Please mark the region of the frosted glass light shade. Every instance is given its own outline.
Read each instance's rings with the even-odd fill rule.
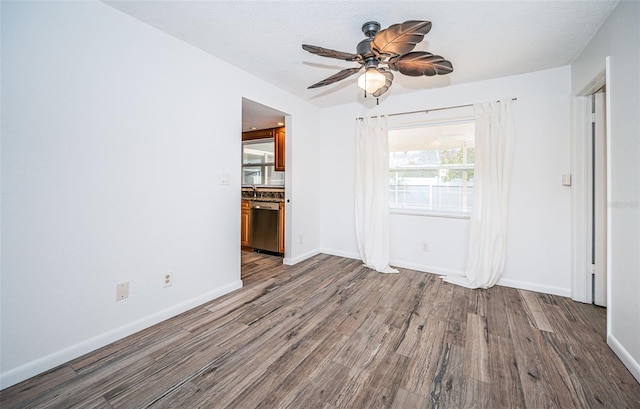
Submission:
[[[365,91],[370,94],[374,93],[383,86],[385,85],[386,81],[386,77],[375,68],[371,68],[366,71],[358,78],[358,86]]]

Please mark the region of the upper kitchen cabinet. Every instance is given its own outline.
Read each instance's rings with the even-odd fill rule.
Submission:
[[[275,136],[275,129],[279,128],[272,128],[268,129],[257,130],[244,132],[242,134],[242,141],[248,141],[257,139],[261,139],[274,138]]]
[[[285,171],[285,127],[281,127],[274,130],[275,148],[275,171]]]

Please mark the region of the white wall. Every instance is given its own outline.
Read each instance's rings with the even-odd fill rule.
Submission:
[[[241,98],[245,97],[291,114],[287,149],[289,234],[304,234],[304,245],[286,244],[288,253],[293,259],[319,246],[318,193],[306,180],[318,177],[319,157],[310,154],[318,137],[315,116],[317,108],[199,50],[154,29],[100,2],[2,2],[2,219],[0,386],[10,385],[239,287],[240,282],[240,166]],[[130,298],[115,303],[115,284],[122,281],[130,281]],[[173,273],[173,286],[163,290],[163,274]],[[231,175],[230,186],[218,184],[222,172]]]
[[[391,96],[381,101],[379,107],[365,110],[360,103],[322,109],[324,127],[323,150],[324,162],[332,164],[322,172],[321,245],[324,252],[358,258],[353,218],[354,196],[356,117],[373,114],[405,112],[516,97],[514,108],[517,138],[509,208],[506,268],[501,284],[568,296],[570,292],[570,189],[561,184],[561,174],[569,173],[570,117],[570,69],[569,66],[533,73],[398,96]],[[468,221],[420,216],[391,215],[391,260],[393,265],[436,273],[461,272],[465,268],[468,233]],[[422,241],[430,242],[430,252],[425,254],[420,251]],[[370,106],[376,104],[373,98],[367,102]]]
[[[572,88],[573,95],[578,95],[603,68],[606,56],[610,56],[607,90],[610,104],[609,139],[609,193],[610,197],[609,216],[609,295],[607,311],[608,325],[608,343],[640,382],[640,164],[640,1],[621,1],[591,41],[571,66]]]

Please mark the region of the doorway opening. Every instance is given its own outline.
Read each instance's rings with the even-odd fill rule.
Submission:
[[[571,298],[576,301],[598,305],[605,307],[611,302],[610,288],[610,208],[610,140],[610,92],[605,85],[609,83],[610,64],[609,57],[605,57],[600,70],[584,85],[583,89],[575,94],[573,100],[572,175],[571,181],[572,191],[572,283]],[[607,333],[609,333],[609,312],[607,308]]]
[[[285,255],[286,232],[290,231],[285,200],[287,186],[291,177],[286,164],[290,163],[287,146],[287,124],[291,118],[285,113],[260,103],[242,98],[242,114],[241,197],[241,229],[240,233],[241,259],[241,278],[245,284],[252,280],[256,272],[255,263],[264,266],[274,263],[281,264]],[[255,257],[259,253],[261,257]]]
[[[607,243],[607,139],[606,112],[606,85],[602,87],[592,94],[590,99],[591,111],[591,119],[590,140],[588,144],[588,154],[587,169],[589,180],[587,185],[588,203],[588,215],[589,253],[588,257],[591,267],[591,302],[596,305],[604,307],[607,305],[607,256],[608,252]]]

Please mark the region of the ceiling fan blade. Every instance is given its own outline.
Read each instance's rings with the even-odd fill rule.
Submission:
[[[431,29],[432,23],[428,21],[419,21],[412,20],[399,24],[395,24],[386,29],[379,31],[374,37],[370,45],[371,51],[378,56],[386,56],[391,57],[397,55],[405,54],[413,50],[416,44],[422,41],[424,37]]]
[[[361,70],[362,66],[355,68],[351,68],[345,69],[323,80],[308,87],[308,89],[316,88],[328,85],[336,82],[346,78],[356,73]]]
[[[446,60],[441,56],[432,54],[427,52],[417,51],[419,52],[411,52],[407,54],[391,58],[388,63],[389,68],[396,70],[403,74],[411,76],[419,76],[423,75],[428,76],[449,74],[453,71],[453,67],[450,61]]]
[[[378,69],[379,72],[383,74],[386,78],[385,85],[383,86],[374,93],[373,92],[373,96],[377,98],[378,97],[382,95],[389,89],[392,84],[393,78],[394,78],[393,74],[389,71],[382,69]]]
[[[332,58],[349,61],[359,61],[363,58],[359,54],[355,54],[349,53],[333,50],[311,45],[303,44],[302,47],[305,50],[311,53],[324,57]]]

